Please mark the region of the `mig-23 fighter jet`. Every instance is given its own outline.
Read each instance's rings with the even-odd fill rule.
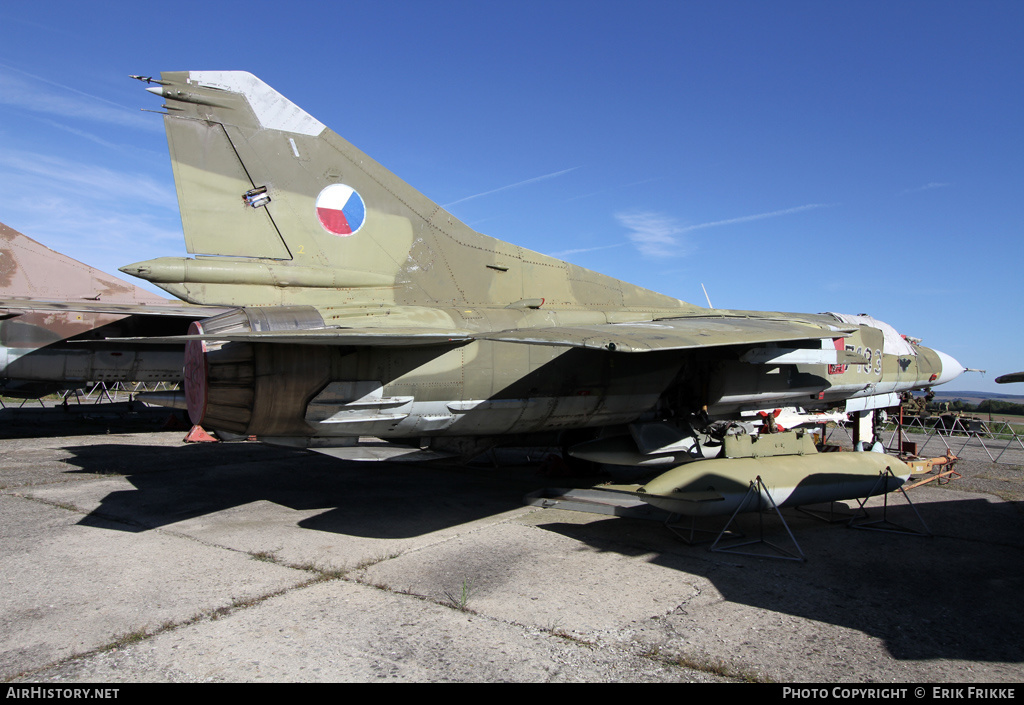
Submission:
[[[897,405],[899,392],[946,383],[964,370],[954,358],[906,339],[885,323],[864,315],[776,313],[702,308],[478,233],[414,189],[258,78],[237,71],[191,71],[141,78],[165,103],[164,118],[189,258],[162,257],[121,268],[193,304],[231,306],[234,310],[196,322],[187,336],[153,342],[186,342],[185,385],[190,418],[205,427],[352,459],[471,458],[497,445],[561,443],[570,455],[640,466],[678,466],[708,454],[704,445],[750,410],[786,407],[863,413]],[[758,472],[770,487],[778,475],[780,497],[795,497],[812,485],[815,501],[865,496],[873,483],[884,492],[901,481],[877,482],[882,467],[900,477],[907,466],[878,453],[858,453],[839,463],[798,439],[782,444],[782,453],[801,456],[798,471],[781,473],[777,451],[763,458],[749,444],[731,443],[744,456],[739,478],[725,468],[732,458],[701,459],[668,493],[703,506],[738,483],[744,490]],[[385,445],[363,446],[360,437],[383,439]]]

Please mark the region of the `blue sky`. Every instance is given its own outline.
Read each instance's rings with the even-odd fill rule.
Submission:
[[[1024,93],[1022,89],[1024,2],[617,2],[554,0],[509,3],[379,0],[371,3],[25,3],[0,5],[0,220],[59,251],[110,272],[127,263],[185,252],[161,119],[139,108],[158,110],[161,102],[127,76],[173,70],[246,70],[252,72],[474,228],[493,236],[702,305],[704,285],[715,308],[868,313],[988,374],[968,373],[945,388],[1024,393],[1023,385],[994,385],[994,376],[1024,369],[1024,308],[1021,304],[1024,205]]]

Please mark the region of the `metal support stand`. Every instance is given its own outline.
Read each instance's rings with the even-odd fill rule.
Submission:
[[[748,491],[727,523],[723,528],[709,550],[714,552],[733,553],[739,555],[747,555],[757,557],[790,560],[807,561],[782,514],[769,493],[760,476],[756,476],[756,480],[751,481]],[[754,540],[719,548],[718,544],[741,510],[752,496],[757,498],[758,506],[759,528],[759,538]],[[779,546],[764,539],[764,518],[765,510],[763,506],[765,496],[779,519],[796,548],[797,554],[788,551]],[[781,555],[775,555],[760,553],[748,553],[737,549],[761,543]]]
[[[798,511],[820,521],[830,524],[848,523],[855,515],[848,511],[847,512],[837,513],[835,510],[837,502],[833,501],[829,503],[827,512],[825,511],[812,509],[807,506],[801,506],[795,507]],[[848,509],[845,505],[841,505],[845,508]]]
[[[860,510],[859,514],[850,519],[848,526],[852,528],[922,536],[928,536],[932,535],[926,524],[902,486],[898,488],[924,529],[924,531],[917,531],[897,524],[888,520],[887,516],[889,492],[883,492],[883,503],[882,518],[874,521],[857,523],[858,519],[869,517],[865,505],[870,497],[875,495],[877,491],[884,488],[889,478],[897,479],[888,466],[885,471],[879,473],[879,479],[869,494],[863,500],[857,500]]]
[[[690,516],[689,526],[685,526],[678,521],[683,516],[679,514],[671,514],[664,522],[666,527],[687,545],[696,545],[712,541],[714,537],[721,537],[725,529],[718,531],[714,529],[704,529],[696,527],[696,516]],[[728,537],[739,539],[745,536],[741,531],[728,531]],[[706,537],[698,539],[696,535],[703,535]]]

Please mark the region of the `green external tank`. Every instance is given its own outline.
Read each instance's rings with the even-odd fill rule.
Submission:
[[[648,504],[676,514],[691,516],[722,515],[770,508],[772,502],[779,507],[803,506],[835,501],[853,500],[882,494],[899,489],[911,475],[911,469],[899,459],[875,451],[817,453],[808,435],[800,438],[795,434],[778,434],[755,440],[753,445],[772,443],[777,446],[792,445],[791,437],[798,437],[799,453],[740,457],[727,457],[689,462],[669,470],[641,486],[609,486],[604,489],[627,491]],[[759,477],[763,488],[756,485]]]

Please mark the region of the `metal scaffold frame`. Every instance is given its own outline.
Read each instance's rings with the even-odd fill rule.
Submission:
[[[1020,460],[1003,460],[1007,450],[1024,451],[1024,440],[1014,426],[1005,421],[995,421],[989,422],[977,419],[969,419],[966,424],[962,418],[954,417],[950,426],[942,422],[943,417],[923,418],[919,416],[914,416],[894,424],[888,446],[892,448],[901,448],[908,440],[907,433],[922,434],[927,438],[918,448],[918,455],[933,439],[938,439],[946,451],[952,452],[959,457],[963,457],[966,449],[980,447],[991,462],[1016,463]],[[933,418],[936,422],[929,425],[927,422]]]
[[[145,392],[168,391],[176,390],[180,388],[178,384],[173,382],[116,382],[110,383],[102,381],[91,382],[80,388],[65,390],[57,394],[58,399],[56,403],[65,406],[71,403],[79,405],[124,402],[133,400],[136,394]],[[28,404],[37,403],[44,409],[48,405],[41,399],[24,398],[18,401],[16,406],[0,399],[0,408],[23,408]]]
[[[955,417],[948,421],[949,416],[905,416],[901,421],[898,415],[891,415],[886,424],[886,449],[893,454],[899,454],[905,451],[909,444],[916,444],[914,455],[925,456],[929,445],[933,447],[932,454],[946,455],[951,453],[960,458],[982,460],[987,459],[992,463],[1021,464],[1024,460],[1024,434],[1008,421],[987,421],[975,418],[967,419]],[[829,431],[829,438],[838,428],[852,441],[852,435],[847,425],[841,423]]]
[[[114,403],[133,400],[136,394],[145,392],[168,391],[178,389],[178,384],[169,382],[120,382],[109,383],[100,381],[92,383],[83,394],[82,390],[86,388],[67,390],[60,395],[63,401],[67,404],[73,397],[77,403],[89,403],[98,404],[104,402]]]

